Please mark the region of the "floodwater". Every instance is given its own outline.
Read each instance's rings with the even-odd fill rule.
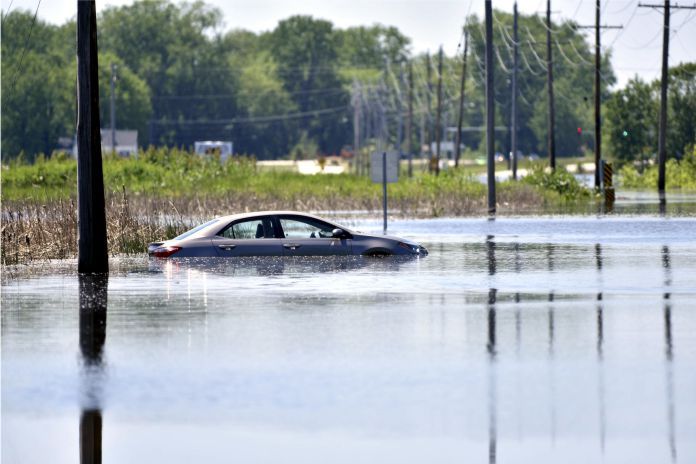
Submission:
[[[547,463],[687,463],[696,462],[696,218],[587,216],[399,221],[390,223],[390,233],[416,239],[428,247],[431,255],[418,259],[280,259],[201,262],[151,261],[144,258],[113,259],[109,278],[75,276],[73,262],[5,270],[2,285],[2,459],[9,463],[268,462],[325,463],[524,462]],[[381,221],[361,220],[348,225],[364,230],[379,230]]]

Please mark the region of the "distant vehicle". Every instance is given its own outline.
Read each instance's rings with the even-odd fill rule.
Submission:
[[[354,255],[379,256],[400,255],[424,256],[429,253],[424,247],[414,242],[397,237],[369,235],[353,231],[313,215],[291,211],[269,211],[240,214],[220,217],[200,225],[175,238],[162,242],[149,243],[148,256],[161,258],[198,257],[288,256],[309,256]]]
[[[538,161],[540,158],[538,154],[533,153],[527,156],[528,160],[533,161]]]
[[[196,154],[203,155],[219,154],[221,161],[224,161],[233,154],[233,143],[230,141],[198,141],[194,143],[194,150]]]

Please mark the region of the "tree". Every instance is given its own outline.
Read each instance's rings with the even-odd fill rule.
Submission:
[[[669,93],[668,100],[669,106],[667,143],[668,155],[681,159],[688,150],[689,145],[696,145],[696,63],[685,63],[669,69]],[[655,81],[655,86],[659,85],[659,81]]]
[[[278,74],[286,90],[290,95],[303,117],[298,120],[300,129],[317,141],[322,151],[338,153],[343,145],[349,142],[351,126],[347,116],[349,99],[348,93],[338,73],[337,43],[332,24],[327,21],[314,19],[309,16],[294,16],[280,22],[269,36],[270,51],[278,66]]]
[[[654,154],[657,148],[657,118],[658,110],[655,88],[636,77],[628,82],[624,89],[617,90],[607,102],[604,121],[607,128],[605,132],[609,149],[608,153],[621,162],[632,161],[643,157],[647,154]]]
[[[150,90],[146,82],[131,71],[120,58],[111,53],[99,53],[99,59],[100,115],[102,128],[108,128],[110,123],[110,95],[111,63],[116,64],[115,95],[117,129],[124,129],[137,130],[140,138],[147,135],[148,123],[152,113]]]
[[[289,129],[293,126],[279,116],[277,120],[269,121],[254,121],[254,117],[267,117],[271,115],[281,115],[295,112],[297,108],[287,92],[283,87],[283,83],[277,78],[277,67],[268,53],[262,52],[255,56],[253,61],[242,69],[238,96],[240,106],[244,111],[249,120],[238,124],[234,126],[235,139],[238,149],[246,153],[254,153],[259,159],[277,158],[288,154],[290,146],[294,144],[297,137],[296,132]]]
[[[218,31],[222,24],[222,13],[217,9],[199,1],[177,5],[164,0],[153,0],[120,7],[107,7],[101,15],[99,44],[101,49],[118,55],[127,67],[147,82],[152,94],[153,121],[152,130],[154,139],[149,143],[192,146],[194,141],[202,139],[226,139],[230,137],[229,124],[219,121],[229,120],[237,115],[236,91],[238,86],[238,72],[229,66],[222,38]]]
[[[1,45],[2,49],[2,153],[3,159],[14,157],[23,151],[31,161],[38,153],[49,154],[56,148],[59,136],[73,136],[75,119],[74,102],[74,71],[70,69],[61,51],[57,48],[59,29],[38,19],[33,25],[33,13],[16,10],[3,18],[2,37]],[[27,31],[32,28],[31,40],[27,40]]]

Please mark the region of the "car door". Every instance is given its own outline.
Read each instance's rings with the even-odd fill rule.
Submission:
[[[348,238],[334,238],[332,232],[335,226],[312,218],[302,216],[280,215],[278,221],[283,235],[282,242],[284,256],[314,256],[347,255],[351,253],[352,240]]]
[[[276,237],[275,223],[271,217],[267,216],[243,219],[232,222],[212,239],[212,244],[219,256],[224,257],[267,256],[283,256],[283,250],[281,239]]]

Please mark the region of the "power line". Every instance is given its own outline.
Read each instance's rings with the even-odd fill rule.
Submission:
[[[20,59],[19,64],[12,83],[10,93],[13,93],[16,82],[18,77],[21,72],[23,60],[30,41],[34,25],[35,24],[41,0],[39,0],[32,21],[30,28]]]
[[[185,124],[192,125],[199,124],[203,125],[208,124],[225,124],[248,123],[259,123],[272,122],[295,119],[311,116],[315,117],[326,114],[335,113],[341,111],[347,111],[348,107],[344,105],[336,107],[302,112],[290,113],[282,115],[257,116],[233,118],[229,119],[193,120],[177,120],[173,121],[157,120],[151,120],[152,124],[163,125],[170,125]]]
[[[14,0],[11,0],[6,12],[1,22],[2,26],[4,26],[4,23],[11,10],[12,5],[13,1]]]

